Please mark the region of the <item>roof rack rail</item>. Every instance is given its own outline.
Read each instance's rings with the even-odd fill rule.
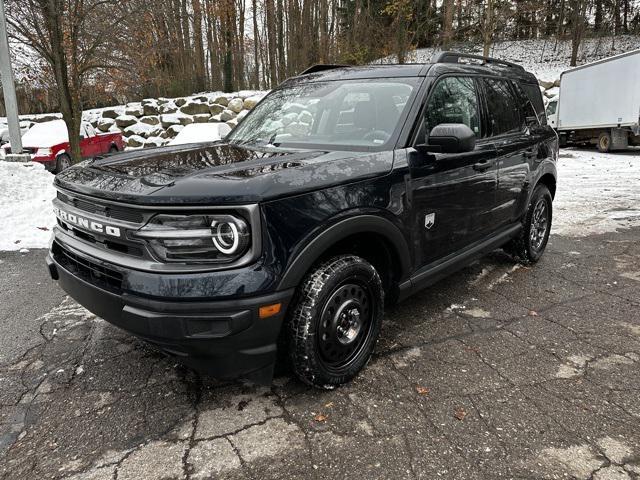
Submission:
[[[431,60],[431,63],[460,63],[460,59],[467,59],[478,60],[485,64],[495,64],[524,70],[523,66],[515,63],[490,57],[486,57],[478,55],[449,51],[444,51],[434,54]]]
[[[302,71],[299,75],[314,73],[340,68],[349,67],[349,65],[337,64],[316,64]]]

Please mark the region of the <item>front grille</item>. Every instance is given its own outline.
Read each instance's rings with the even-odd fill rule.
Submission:
[[[57,196],[59,200],[67,204],[84,211],[105,217],[116,219],[133,223],[142,223],[144,218],[142,213],[138,211],[124,207],[114,207],[110,205],[102,204],[68,196],[58,191]]]
[[[74,275],[91,284],[108,291],[119,294],[122,292],[122,274],[112,269],[100,265],[75,254],[61,246],[59,243],[54,241],[52,248],[53,257],[60,266]]]

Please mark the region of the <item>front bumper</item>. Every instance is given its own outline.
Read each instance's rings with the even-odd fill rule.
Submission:
[[[221,379],[242,378],[261,383],[270,383],[276,358],[277,343],[286,309],[293,294],[291,290],[234,299],[214,300],[188,300],[184,298],[152,298],[124,290],[120,291],[115,290],[104,263],[97,259],[76,257],[81,261],[92,262],[94,270],[88,272],[79,270],[63,258],[52,248],[46,259],[51,275],[68,294],[90,311],[110,323],[156,346],[166,353],[176,357],[179,361],[197,370]],[[259,318],[259,307],[276,303],[283,303],[279,314],[263,319]],[[165,275],[174,281],[177,275]],[[81,252],[72,252],[77,256]]]

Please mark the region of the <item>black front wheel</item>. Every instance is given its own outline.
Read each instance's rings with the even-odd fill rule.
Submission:
[[[526,213],[523,219],[523,224],[519,236],[514,239],[505,246],[505,250],[514,255],[523,263],[528,264],[537,262],[541,257],[546,247],[550,233],[552,221],[552,197],[550,191],[545,185],[539,184],[535,189],[532,196]]]
[[[289,355],[294,372],[304,382],[319,388],[330,389],[350,381],[367,363],[374,349],[380,330],[384,305],[384,293],[381,280],[375,268],[362,258],[351,255],[343,255],[331,259],[314,269],[305,279],[299,290],[289,321],[288,340]]]

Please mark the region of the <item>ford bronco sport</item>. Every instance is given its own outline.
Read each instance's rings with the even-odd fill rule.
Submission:
[[[557,136],[546,124],[540,91],[534,76],[517,65],[494,59],[444,52],[425,65],[317,66],[275,88],[223,141],[134,151],[85,162],[64,171],[54,179],[58,193],[53,205],[58,220],[47,260],[52,277],[76,300],[98,316],[151,343],[190,366],[220,378],[241,378],[270,383],[278,350],[285,352],[298,378],[320,388],[331,388],[351,380],[367,364],[379,335],[385,302],[399,301],[492,250],[503,246],[522,262],[533,263],[541,257],[549,236],[556,183]]]

